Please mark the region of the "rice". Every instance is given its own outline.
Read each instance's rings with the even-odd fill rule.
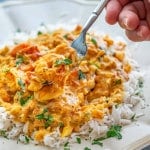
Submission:
[[[110,126],[115,124],[123,126],[126,125],[131,124],[132,120],[132,118],[135,114],[135,111],[133,109],[136,105],[143,102],[143,93],[142,88],[140,85],[141,82],[143,82],[143,73],[141,73],[139,68],[136,62],[132,59],[127,50],[126,54],[127,52],[126,60],[128,60],[132,66],[132,70],[128,77],[129,79],[128,81],[124,83],[124,87],[125,93],[123,103],[112,107],[112,113],[106,116],[100,121],[95,119],[89,121],[80,128],[79,132],[75,133],[73,133],[70,137],[62,138],[59,129],[51,133],[46,135],[43,140],[43,142],[38,142],[31,139],[30,143],[38,144],[42,144],[48,146],[52,148],[58,149],[68,141],[71,144],[76,142],[76,137],[80,136],[81,137],[83,138],[91,141],[97,138],[104,137],[109,129]],[[6,131],[6,134],[8,138],[13,139],[20,139],[18,140],[24,143],[27,143],[27,139],[26,135],[28,127],[28,123],[24,124],[16,123],[13,121],[13,117],[8,114],[4,107],[0,107],[0,131]],[[53,31],[55,28],[60,27],[60,26],[43,25],[38,30],[31,33],[32,34],[21,33],[17,33],[13,39],[13,43],[20,43],[25,41],[29,38],[32,38],[36,36],[38,31],[45,33]],[[71,105],[73,105],[78,102],[77,101],[76,97],[72,98],[73,93],[68,93],[68,97],[69,101],[67,102]],[[115,48],[116,49],[122,49],[121,45],[117,46],[117,40],[113,47],[109,50],[109,54],[113,54]],[[61,27],[66,28],[67,30],[72,28],[72,27],[61,25]],[[101,44],[105,50],[106,48],[106,43]],[[34,137],[34,132],[33,135]]]
[[[0,130],[7,130],[12,127],[11,116],[9,116],[7,112],[6,113],[5,108],[1,107],[0,107]]]

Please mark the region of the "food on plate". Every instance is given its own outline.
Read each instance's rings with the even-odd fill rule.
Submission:
[[[25,143],[33,142],[57,148],[61,146],[68,147],[68,143],[74,142],[81,143],[81,138],[91,140],[93,144],[103,145],[101,141],[107,138],[115,137],[121,140],[122,136],[120,132],[122,125],[129,124],[135,116],[135,113],[131,110],[136,104],[142,100],[142,92],[143,80],[141,74],[134,61],[130,58],[126,49],[126,44],[118,40],[114,40],[107,35],[100,35],[93,33],[88,33],[86,39],[88,50],[84,57],[80,57],[75,50],[70,46],[72,42],[79,34],[82,28],[81,26],[77,26],[74,30],[70,31],[61,28],[48,32],[43,32],[39,31],[35,37],[29,37],[28,40],[3,47],[0,51],[0,134],[5,137],[19,140]]]

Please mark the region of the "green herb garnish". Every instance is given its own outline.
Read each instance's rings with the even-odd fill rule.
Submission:
[[[70,148],[68,147],[64,147],[64,150],[70,150]]]
[[[64,150],[70,150],[69,145],[68,146],[69,142],[66,142],[64,145]]]
[[[122,136],[120,132],[121,132],[122,126],[116,125],[112,125],[108,131],[107,132],[107,138],[114,137],[116,137],[118,139],[122,139]]]
[[[96,46],[97,46],[97,41],[93,38],[91,38],[91,42]]]
[[[92,141],[92,145],[96,144],[102,146],[103,146],[103,145],[102,141],[109,138],[114,137],[116,137],[118,139],[122,139],[122,136],[120,132],[121,132],[122,126],[116,125],[112,125],[107,132],[105,137],[102,137],[95,139]]]
[[[64,127],[64,123],[62,122],[60,122],[59,125],[59,127]]]
[[[68,34],[65,34],[63,37],[66,39],[68,39]]]
[[[78,72],[79,80],[85,79],[86,77],[84,73],[80,70]]]
[[[90,148],[86,147],[85,146],[84,150],[92,150]]]
[[[96,145],[103,146],[103,142],[102,144],[101,140],[94,139],[92,142],[92,145]]]
[[[0,130],[0,136],[1,136],[8,139],[7,134],[6,136],[6,131],[4,130]]]
[[[81,144],[81,138],[77,137],[76,140],[78,144]]]
[[[120,104],[115,104],[115,108],[117,109],[119,105]]]
[[[16,64],[17,68],[20,64],[24,63],[24,57],[21,55],[19,55],[16,59]]]
[[[64,147],[67,147],[69,143],[70,142],[66,142],[64,145]]]
[[[139,88],[143,88],[143,81],[139,79],[138,83],[139,87]]]
[[[29,137],[25,136],[25,142],[27,145],[30,141]]]
[[[140,95],[140,91],[139,91],[135,93],[136,96]]]
[[[120,79],[116,79],[115,81],[115,85],[120,85],[122,82],[122,80]]]
[[[136,114],[134,114],[131,118],[132,121],[135,121]]]
[[[44,120],[45,124],[45,128],[47,128],[51,125],[54,120],[53,116],[46,113],[49,111],[46,109],[44,109],[42,113],[38,115],[36,115],[36,119],[40,120]]]
[[[45,128],[48,128],[52,123],[54,119],[53,118],[51,115],[47,115],[47,117],[46,115],[44,119],[45,121]]]
[[[62,60],[56,60],[55,65],[55,66],[64,65],[68,65],[72,64],[72,60],[68,58],[66,58]]]
[[[21,80],[23,79],[19,79],[18,81],[18,85],[19,85],[22,91],[26,90],[25,89],[25,83]]]
[[[101,137],[96,139],[95,138],[92,142],[92,145],[96,145],[103,146],[103,145],[102,141],[107,138],[105,137]]]
[[[64,147],[64,150],[70,150],[70,148],[68,147]]]
[[[37,119],[39,120],[44,119],[45,113],[49,112],[47,111],[49,110],[45,108],[42,113],[36,116]]]
[[[38,31],[37,35],[39,35],[44,34],[40,31]]]
[[[30,100],[33,98],[33,95],[31,95],[26,97],[22,97],[18,100],[20,101],[20,105],[23,106]]]

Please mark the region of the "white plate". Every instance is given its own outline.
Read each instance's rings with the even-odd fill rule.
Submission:
[[[42,0],[36,0],[36,3],[26,3],[29,1],[23,1],[27,4],[22,4],[21,1],[6,2],[1,5],[0,12],[0,19],[1,17],[0,24],[1,28],[0,29],[0,43],[4,43],[4,42],[11,38],[13,32],[19,29],[28,32],[38,27],[41,23],[45,23],[45,24],[49,23],[54,25],[59,23],[78,24],[78,23],[83,24],[90,14],[91,12],[98,2],[99,1],[88,1],[88,2],[80,0],[81,1],[57,0],[52,0],[40,2]],[[72,150],[78,149],[79,150],[83,150],[86,146],[94,150],[102,150],[106,149],[115,150],[122,150],[120,149],[129,150],[137,150],[146,145],[150,144],[150,107],[146,106],[146,109],[140,110],[146,114],[136,122],[135,122],[130,125],[125,127],[122,132],[123,136],[123,140],[110,139],[106,140],[103,147],[96,146],[92,146],[86,142],[72,146]],[[105,23],[104,16],[105,11],[100,17],[98,21],[96,22],[92,28],[92,30],[98,31],[102,33],[106,33],[114,37],[122,37],[127,40],[128,46],[131,50],[133,56],[139,64],[141,68],[141,70],[145,73],[144,78],[145,80],[144,93],[146,101],[146,105],[147,105],[150,104],[150,58],[150,42],[134,43],[126,39],[123,30],[122,31],[118,25],[112,26]],[[7,140],[3,138],[0,138],[0,150],[45,150],[50,150],[49,148],[32,145],[24,145],[11,140]]]

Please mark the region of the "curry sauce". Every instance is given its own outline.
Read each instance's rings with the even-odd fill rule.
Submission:
[[[10,46],[2,48],[0,52],[0,105],[6,108],[7,112],[13,116],[15,122],[19,122],[28,125],[27,134],[28,136],[32,136],[34,132],[34,139],[38,141],[42,141],[45,135],[59,128],[62,137],[70,136],[74,132],[78,132],[81,126],[93,119],[102,120],[104,116],[111,112],[113,106],[122,103],[124,95],[124,89],[123,84],[127,79],[128,74],[132,70],[131,66],[125,58],[125,43],[118,43],[119,48],[114,48],[114,53],[111,54],[109,49],[114,45],[114,42],[108,35],[100,39],[96,36],[92,34],[87,34],[86,41],[87,41],[88,49],[87,54],[83,57],[79,57],[75,49],[71,48],[71,42],[78,36],[81,31],[81,27],[79,26],[72,31],[67,31],[62,29],[56,30],[51,33],[41,34],[34,38],[22,43],[9,47]],[[107,47],[107,49],[101,47],[101,39]]]

